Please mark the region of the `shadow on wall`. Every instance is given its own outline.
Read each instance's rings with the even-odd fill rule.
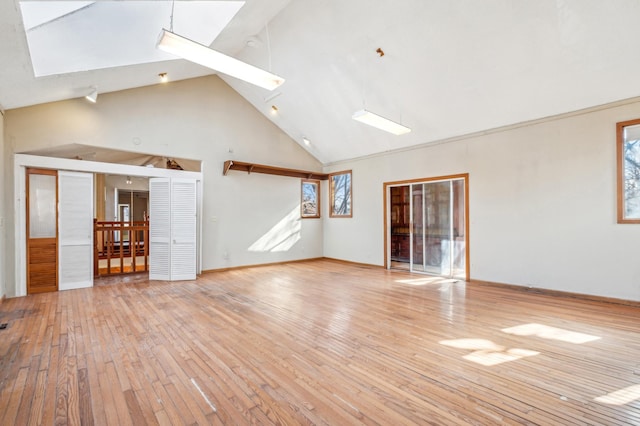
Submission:
[[[250,246],[248,250],[254,252],[284,252],[290,250],[301,238],[300,234],[301,230],[300,205],[298,205],[289,213],[266,233]]]

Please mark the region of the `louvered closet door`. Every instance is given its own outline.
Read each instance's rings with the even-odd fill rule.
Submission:
[[[196,181],[191,179],[179,179],[173,178],[171,181],[171,270],[170,272],[171,280],[191,280],[196,279]]]
[[[170,178],[151,178],[149,181],[149,280],[170,280],[170,249],[171,227],[170,217],[171,205]]]
[[[150,198],[149,203],[149,225],[150,255],[149,280],[192,280],[196,278],[196,243],[197,239],[196,216],[196,181],[191,179],[167,178],[154,178],[149,181]]]
[[[88,287],[93,286],[93,175],[89,173],[58,171],[58,186],[59,206],[58,210],[59,246],[58,260],[59,268],[59,290],[64,290]]]

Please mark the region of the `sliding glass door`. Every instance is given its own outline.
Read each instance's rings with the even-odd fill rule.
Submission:
[[[466,197],[465,176],[454,178],[424,181],[402,185],[389,186],[389,214],[388,239],[390,246],[388,252],[391,258],[390,267],[461,279],[467,279]]]

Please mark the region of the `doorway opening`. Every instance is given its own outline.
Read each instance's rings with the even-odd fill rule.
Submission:
[[[468,207],[468,174],[459,175],[409,181],[385,183],[385,268],[390,269],[399,269],[464,280],[469,280]]]
[[[96,174],[96,212],[94,223],[95,257],[94,274],[96,278],[104,276],[145,272],[149,272],[149,183],[147,177],[136,177],[106,174]]]

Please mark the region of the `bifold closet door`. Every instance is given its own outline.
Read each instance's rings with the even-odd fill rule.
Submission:
[[[151,178],[149,182],[149,256],[150,260],[149,269],[149,280],[191,280],[196,278],[197,259],[196,194],[196,181],[191,179],[169,178]]]
[[[149,280],[170,280],[170,211],[171,207],[170,186],[170,179],[166,178],[153,178],[149,180]]]
[[[180,179],[172,178],[171,184],[171,280],[192,280],[196,278],[197,253],[196,246],[197,237],[196,232],[196,181],[191,179]]]
[[[59,206],[58,210],[59,248],[58,258],[59,270],[59,290],[63,290],[89,287],[93,286],[93,175],[89,173],[58,171],[58,186]]]

